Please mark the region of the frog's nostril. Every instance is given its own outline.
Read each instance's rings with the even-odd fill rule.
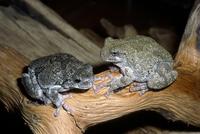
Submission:
[[[84,81],[83,84],[86,85],[90,83],[88,81]]]
[[[83,84],[88,86],[92,86],[93,83],[89,81],[85,81]]]

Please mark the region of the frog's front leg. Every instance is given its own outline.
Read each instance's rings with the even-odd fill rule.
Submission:
[[[129,68],[125,68],[121,70],[123,75],[120,76],[116,78],[112,79],[112,80],[109,85],[109,88],[106,94],[104,95],[108,97],[110,94],[114,92],[114,90],[124,87],[128,85],[132,82],[133,82],[133,78],[134,80],[133,75],[134,77],[132,70],[129,69]]]
[[[99,80],[103,81],[107,79],[108,78],[109,79],[113,79],[114,78],[111,73],[115,72],[119,72],[120,71],[118,67],[114,66],[110,66],[109,68],[110,72],[109,72],[103,77],[99,77],[95,76],[94,79],[94,81],[98,81]],[[93,89],[95,94],[97,94],[100,90],[102,88],[108,86],[108,84],[100,84],[98,85],[93,85]]]
[[[58,92],[61,88],[62,91],[62,87],[60,86],[54,86],[52,87],[48,89],[47,88],[46,95],[56,107],[56,112],[55,110],[54,116],[58,116],[59,114],[60,109],[63,107],[67,112],[71,113],[72,111],[72,110],[66,103],[65,105],[64,99],[67,98],[71,97],[70,94],[64,95],[63,95]]]
[[[100,90],[101,89],[104,87],[107,87],[111,85],[109,84],[103,84],[102,83],[95,85],[94,83],[93,86],[93,90],[96,95]],[[103,77],[96,77],[95,75],[94,80],[95,81],[100,81],[98,80],[103,81],[107,79],[114,79],[114,78],[110,72],[106,72],[108,73]]]
[[[176,80],[178,74],[177,73],[172,67],[172,63],[166,62],[162,62],[160,63],[156,65],[155,64],[154,70],[150,75],[149,79],[147,83],[147,84],[150,89],[154,89],[156,90],[164,88],[168,86]]]

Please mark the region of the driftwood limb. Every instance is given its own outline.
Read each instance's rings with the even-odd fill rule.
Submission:
[[[103,47],[104,43],[104,38],[103,38],[94,32],[93,30],[89,29],[80,29],[79,31],[84,35],[98,46],[101,48]]]
[[[23,56],[11,49],[1,47],[0,56],[1,64],[0,69],[1,78],[0,76],[1,84],[0,82],[2,96],[1,100],[9,111],[17,107],[21,112],[24,119],[30,127],[34,133],[80,133],[86,130],[90,126],[94,125],[101,122],[120,117],[129,113],[137,111],[144,109],[155,110],[159,112],[169,119],[176,120],[181,120],[189,124],[200,126],[199,105],[200,100],[199,97],[200,92],[196,92],[196,86],[194,77],[190,75],[183,72],[179,71],[179,77],[175,83],[168,88],[162,91],[158,92],[149,92],[142,96],[136,93],[131,93],[127,90],[131,87],[129,87],[115,94],[111,95],[108,99],[102,95],[105,93],[106,89],[102,89],[100,93],[95,95],[92,90],[90,90],[84,93],[72,93],[73,98],[66,100],[66,103],[72,107],[74,111],[72,114],[72,116],[68,114],[62,109],[59,117],[53,117],[54,108],[50,106],[37,105],[32,103],[21,94],[20,90],[17,83],[16,79],[21,77],[22,68],[26,65],[27,61]],[[110,81],[109,77],[105,77],[111,72],[107,71],[96,75],[105,79],[95,82],[96,85],[106,83]],[[118,73],[114,73],[111,75],[118,75]]]
[[[176,58],[176,64],[180,66],[183,69],[190,72],[197,73],[200,71],[200,62],[199,41],[199,37],[200,17],[200,0],[196,0],[193,8],[191,12],[190,17],[186,26],[185,31],[180,44],[178,52]],[[200,76],[199,74],[198,78]]]
[[[155,92],[151,91],[142,96],[137,93],[130,93],[129,89],[131,85],[116,93],[111,95],[107,98],[102,95],[106,92],[106,88],[103,88],[98,94],[94,94],[92,89],[84,93],[71,93],[73,98],[66,100],[66,103],[70,105],[74,112],[71,115],[62,110],[59,117],[54,117],[53,114],[54,109],[51,105],[47,106],[31,103],[22,93],[23,89],[20,85],[20,82],[16,80],[21,77],[22,70],[30,61],[13,49],[5,47],[5,44],[0,43],[0,88],[0,100],[4,105],[7,110],[13,111],[17,108],[21,113],[24,120],[30,127],[33,132],[38,134],[43,133],[56,133],[63,134],[61,133],[77,134],[82,133],[90,126],[122,116],[140,110],[154,110],[160,113],[167,118],[173,120],[181,120],[187,123],[200,127],[200,117],[199,113],[200,109],[200,88],[199,84],[200,78],[200,65],[199,58],[200,54],[198,48],[197,32],[196,31],[199,24],[200,16],[199,18],[200,10],[200,0],[197,0],[188,23],[178,52],[176,58],[176,68],[179,74],[177,80],[169,87],[161,91]],[[115,76],[120,74],[116,72],[112,72],[106,71],[95,75],[103,79],[96,81],[94,85],[105,84],[112,80],[107,75],[109,74]]]

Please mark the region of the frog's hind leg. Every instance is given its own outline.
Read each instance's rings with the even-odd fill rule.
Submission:
[[[70,112],[71,114],[72,110],[66,103],[65,105],[64,99],[72,97],[71,96],[70,94],[64,95],[63,95],[58,92],[61,87],[59,86],[54,86],[52,87],[48,89],[47,88],[46,95],[52,102],[56,107],[56,111],[54,112],[54,116],[58,116],[61,108],[63,107],[69,114]]]
[[[26,91],[29,96],[35,99],[38,99],[45,103],[45,104],[50,103],[50,100],[43,95],[43,91],[42,90],[38,84],[36,80],[35,76],[34,76],[31,74],[24,73],[22,76],[22,83],[24,86]]]
[[[177,73],[175,70],[173,70],[171,63],[167,62],[162,62],[154,66],[155,70],[154,68],[155,71],[150,74],[150,77],[148,83],[147,83],[149,88],[154,89],[156,90],[161,89],[168,86],[176,79],[178,74]]]
[[[140,95],[142,95],[149,90],[147,86],[147,83],[145,82],[134,82],[130,89],[128,90],[131,92],[139,92]]]

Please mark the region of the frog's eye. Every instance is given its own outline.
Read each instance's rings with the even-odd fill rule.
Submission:
[[[82,81],[79,79],[75,79],[74,82],[76,83],[80,83]]]
[[[118,56],[119,54],[120,53],[116,51],[112,51],[114,52],[111,52],[112,56]]]

